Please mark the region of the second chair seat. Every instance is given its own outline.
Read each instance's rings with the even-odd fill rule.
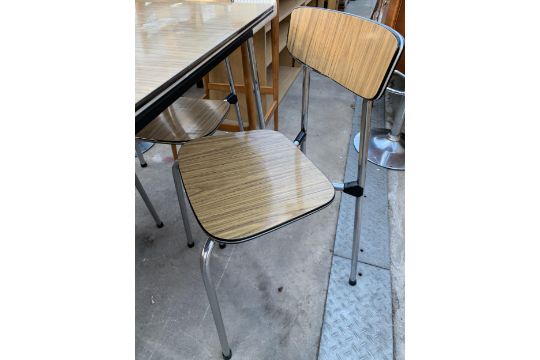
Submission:
[[[179,166],[186,193],[195,215],[202,228],[214,239],[224,242],[241,242],[263,234],[323,208],[333,200],[335,192],[331,183],[321,171],[289,140],[281,133],[269,130],[260,130],[240,133],[234,133],[204,138],[192,141],[182,146],[179,152]]]
[[[135,135],[139,139],[154,142],[176,144],[185,142],[212,134],[222,122],[230,108],[230,104],[224,100],[215,100],[199,99],[180,97],[167,109]]]

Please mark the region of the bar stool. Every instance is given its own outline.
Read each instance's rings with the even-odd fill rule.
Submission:
[[[232,352],[228,343],[217,296],[210,274],[210,257],[215,243],[236,244],[252,240],[322,209],[334,199],[336,189],[356,197],[355,229],[349,285],[355,285],[359,243],[361,204],[365,179],[367,147],[363,148],[359,156],[359,168],[357,180],[343,184],[332,184],[305,155],[308,116],[310,68],[328,77],[364,99],[360,128],[364,139],[369,135],[372,101],[382,95],[403,47],[403,38],[391,28],[355,15],[311,7],[298,7],[291,14],[287,47],[292,56],[303,65],[303,84],[301,129],[293,143],[280,133],[270,130],[259,130],[228,134],[197,139],[183,145],[179,151],[179,167],[173,169],[185,189],[187,197],[198,222],[209,237],[201,254],[201,272],[221,345],[223,359],[231,359]]]
[[[240,130],[243,131],[243,124],[241,116],[229,59],[227,57],[224,61],[228,78],[230,93],[224,100],[211,100],[182,97],[177,100],[155,119],[135,135],[137,140],[163,144],[180,145],[196,139],[212,135],[223,121],[229,110],[230,105],[234,104]],[[178,160],[173,162],[173,175],[188,245],[191,249],[194,244],[189,222],[185,196],[181,188],[181,181],[177,176]],[[142,155],[139,159],[144,161]],[[224,243],[221,248],[225,247]]]
[[[143,187],[137,175],[135,173],[135,184],[136,188],[141,196],[147,208],[151,214],[158,228],[162,228],[164,225],[154,208]]]
[[[398,101],[398,105],[394,111],[393,116],[393,123],[391,129],[381,128],[375,128],[371,130],[368,148],[368,160],[376,165],[393,170],[405,170],[405,142],[401,135],[403,128],[405,117],[405,91],[396,89],[389,86],[386,90],[389,96],[395,97]],[[392,80],[398,78],[402,81],[404,86],[405,75],[395,69]],[[359,150],[360,136],[358,132],[354,139],[354,145],[357,151]]]
[[[390,130],[383,128],[378,128],[372,129],[370,139],[368,154],[368,161],[380,166],[390,169],[397,170],[405,170],[405,141],[401,135],[405,119],[405,95],[404,86],[402,90],[395,89],[395,86],[386,88],[388,95],[398,99],[398,105],[394,110],[392,127]],[[394,78],[400,78],[404,85],[405,75],[395,69],[394,74]]]

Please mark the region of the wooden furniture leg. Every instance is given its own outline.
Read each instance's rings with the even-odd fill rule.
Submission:
[[[203,99],[209,99],[209,75],[207,74],[203,77],[204,93],[205,93]]]
[[[328,0],[328,9],[337,10],[338,8],[338,0]]]

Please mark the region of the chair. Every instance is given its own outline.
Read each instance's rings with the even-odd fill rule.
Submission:
[[[192,140],[212,135],[223,121],[229,110],[231,104],[234,104],[240,130],[243,131],[243,124],[234,85],[229,58],[224,59],[230,90],[230,94],[223,100],[211,100],[182,97],[177,100],[155,119],[136,134],[136,141],[145,141],[164,144],[172,144],[175,151],[177,145],[183,144]],[[194,243],[188,219],[188,214],[183,191],[179,190],[177,194],[187,240],[188,247],[193,247]],[[181,185],[173,170],[174,179],[177,190]],[[138,153],[142,168],[146,166],[143,156]],[[179,167],[176,159],[172,167]],[[173,155],[177,160],[177,153]],[[224,249],[225,244],[219,246]]]
[[[382,95],[403,46],[403,38],[392,29],[367,19],[349,14],[312,7],[299,7],[292,12],[287,43],[288,50],[295,59],[303,64],[303,87],[301,121],[301,130],[293,143],[280,133],[269,130],[256,130],[197,139],[186,144],[179,150],[179,168],[172,168],[183,184],[196,218],[209,237],[201,254],[201,272],[220,341],[224,359],[230,359],[232,355],[227,339],[216,292],[210,277],[210,258],[214,243],[236,244],[254,239],[322,209],[334,199],[336,189],[356,197],[356,204],[352,262],[349,284],[355,286],[359,244],[360,217],[365,179],[367,145],[365,140],[369,130],[372,102]],[[361,121],[362,149],[359,158],[357,180],[343,184],[332,184],[306,156],[310,68],[330,78],[364,99]]]
[[[164,225],[154,208],[143,187],[137,175],[135,175],[135,184],[136,188],[141,196],[146,206],[153,217],[157,227],[161,229]]]

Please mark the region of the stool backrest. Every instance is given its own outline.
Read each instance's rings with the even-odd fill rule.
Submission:
[[[299,7],[292,12],[287,42],[287,48],[294,58],[335,81],[364,99],[371,100],[377,99],[382,95],[403,47],[403,37],[393,29],[365,18],[341,12],[311,7]]]

